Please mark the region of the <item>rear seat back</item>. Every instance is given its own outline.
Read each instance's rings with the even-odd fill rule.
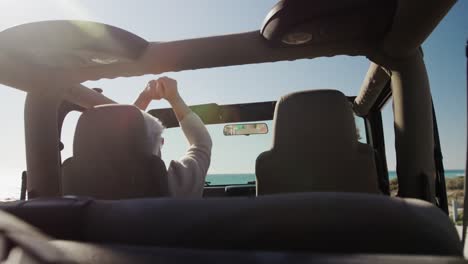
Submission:
[[[344,94],[335,90],[311,90],[286,95],[279,100],[276,106],[274,118],[274,132],[272,149],[261,154],[256,160],[257,194],[266,194],[292,192],[329,191],[378,193],[377,172],[372,148],[367,145],[358,142],[355,123],[351,105]]]
[[[80,117],[76,129],[73,146],[73,157],[64,162],[62,172],[62,191],[64,195],[72,195],[89,196],[99,199],[123,199],[128,198],[164,196],[168,195],[167,172],[164,162],[158,157],[153,154],[153,147],[147,133],[144,113],[132,105],[104,105],[85,111]]]
[[[35,200],[0,204],[0,208],[17,216],[57,238],[90,242],[179,248],[281,251],[292,251],[297,250],[320,253],[359,253],[441,255],[462,256],[462,249],[457,232],[451,221],[440,209],[429,203],[420,200],[392,198],[381,195],[327,192],[329,193],[314,193],[271,195],[249,198],[175,199],[168,198],[123,200],[117,201],[97,201],[74,199]]]

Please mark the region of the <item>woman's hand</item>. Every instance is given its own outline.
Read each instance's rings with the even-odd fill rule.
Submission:
[[[161,77],[160,79],[149,81],[143,93],[146,98],[150,100],[158,100],[165,99],[171,103],[180,98],[178,91],[177,85],[177,81],[168,77]]]
[[[171,105],[176,116],[179,122],[183,120],[191,111],[179,94],[177,85],[177,81],[168,77],[161,77],[160,79],[154,80],[149,81],[147,85],[135,102],[134,105],[145,111],[149,104],[153,100],[159,100],[164,99],[168,101]]]

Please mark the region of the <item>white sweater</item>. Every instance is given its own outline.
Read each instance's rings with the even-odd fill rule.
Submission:
[[[180,122],[180,126],[184,133],[188,141],[189,147],[184,156],[183,156],[177,161],[171,161],[168,168],[168,174],[169,190],[172,197],[202,197],[206,176],[210,163],[211,158],[212,140],[205,126],[199,117],[195,113],[191,112]]]

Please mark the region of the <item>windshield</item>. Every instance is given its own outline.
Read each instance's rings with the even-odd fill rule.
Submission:
[[[255,160],[260,153],[267,150],[271,147],[272,137],[271,131],[267,134],[261,134],[246,136],[225,136],[223,133],[224,124],[218,125],[208,125],[207,128],[213,140],[212,158],[206,181],[208,185],[220,185],[245,184],[255,181]],[[187,144],[180,128],[171,128],[164,131],[165,144],[162,150],[162,157],[167,166],[171,160],[177,160],[184,154],[187,149]],[[267,125],[271,128],[272,121],[266,121]],[[175,144],[173,143],[183,141],[183,144]]]
[[[273,124],[272,120],[266,122],[269,128],[269,132],[264,134],[233,136],[225,136],[223,133],[224,124],[214,125],[208,125],[207,128],[213,140],[212,158],[206,181],[206,186],[249,184],[255,184],[255,165],[257,157],[263,152],[268,150],[272,147]],[[180,128],[171,128],[164,131],[165,144],[162,150],[162,157],[167,166],[171,160],[176,160],[181,157],[187,149],[187,144]],[[366,143],[366,131],[364,125],[364,119],[355,116],[357,131],[357,136],[360,142]]]

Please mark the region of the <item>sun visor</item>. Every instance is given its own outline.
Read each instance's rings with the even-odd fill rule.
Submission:
[[[99,23],[83,21],[44,21],[20,25],[0,32],[0,54],[7,57],[11,60],[20,60],[24,62],[39,65],[43,65],[53,68],[67,68],[88,67],[129,62],[136,60],[141,56],[148,46],[148,42],[140,37],[119,28]]]
[[[380,40],[388,30],[392,22],[397,3],[393,0],[320,0],[316,1],[304,0],[283,0],[276,4],[269,13],[265,19],[261,29],[261,33],[272,45],[285,47],[309,45],[334,42],[357,40]]]

